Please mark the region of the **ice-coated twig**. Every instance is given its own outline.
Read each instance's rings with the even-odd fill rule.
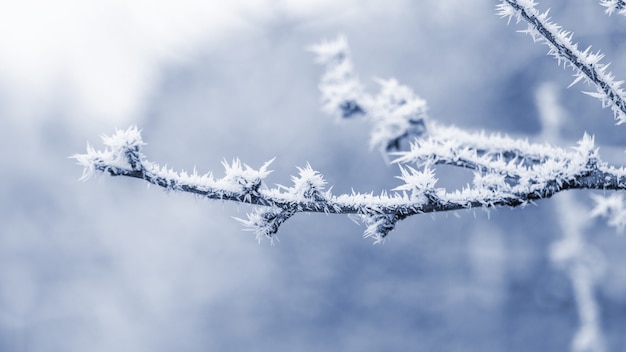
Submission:
[[[227,200],[267,207],[249,215],[247,220],[240,220],[260,237],[272,238],[282,223],[298,212],[313,212],[343,214],[358,214],[367,226],[366,237],[373,237],[377,243],[384,239],[397,222],[411,215],[474,208],[488,208],[498,206],[522,206],[539,199],[548,198],[563,190],[572,189],[626,189],[626,170],[610,167],[599,159],[591,137],[587,136],[580,141],[578,146],[570,151],[562,150],[550,157],[553,150],[530,144],[525,148],[511,152],[520,155],[539,155],[548,159],[540,163],[525,163],[521,157],[507,162],[487,154],[481,156],[473,155],[470,148],[462,166],[449,157],[447,147],[434,146],[429,157],[432,164],[445,163],[477,170],[473,185],[453,191],[437,188],[434,172],[427,167],[422,171],[408,166],[400,166],[402,183],[391,192],[378,195],[357,193],[336,195],[325,189],[326,179],[309,165],[299,169],[299,175],[292,177],[293,185],[270,188],[262,182],[272,172],[268,168],[272,160],[255,169],[236,160],[231,163],[224,162],[225,177],[215,179],[211,173],[200,175],[195,171],[191,174],[173,171],[147,160],[141,149],[144,144],[139,130],[134,126],[126,130],[118,130],[110,137],[102,137],[106,148],[99,151],[88,145],[87,153],[72,156],[84,167],[83,179],[89,178],[96,172],[141,179],[171,191],[187,192],[211,199]],[[413,149],[399,158],[399,162],[420,162]],[[515,148],[525,147],[525,143],[511,144]]]
[[[626,122],[626,92],[622,87],[623,81],[616,81],[614,75],[608,70],[609,64],[599,63],[604,56],[599,52],[592,52],[590,47],[582,51],[578,49],[578,45],[572,42],[573,33],[563,29],[548,18],[548,11],[541,13],[534,7],[538,4],[532,0],[502,0],[497,7],[498,14],[509,19],[515,17],[519,23],[522,18],[528,23],[528,27],[523,32],[532,36],[533,40],[546,44],[550,48],[549,53],[556,58],[558,62],[571,67],[575,72],[575,79],[570,86],[583,79],[596,87],[596,91],[584,93],[602,100],[603,107],[611,107],[618,125]],[[618,4],[614,6],[622,6]]]
[[[614,12],[616,12],[621,15],[626,16],[626,1],[622,0],[600,0],[600,5],[606,7],[605,13],[609,15],[610,15]]]
[[[415,139],[410,145],[410,151],[390,153],[399,157],[393,162],[400,163],[414,162],[421,165],[430,164],[442,164],[458,166],[483,172],[496,172],[505,174],[516,173],[519,168],[543,163],[550,159],[563,161],[572,157],[572,152],[561,148],[551,146],[547,144],[533,144],[524,139],[517,139],[498,134],[487,134],[483,132],[474,133],[465,131],[454,127],[440,126],[431,122],[429,129],[430,133],[424,138]],[[594,145],[590,137],[585,135],[584,140],[588,140],[588,147]]]

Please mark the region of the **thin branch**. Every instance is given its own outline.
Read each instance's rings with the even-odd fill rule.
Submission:
[[[409,152],[395,152],[390,155],[400,156],[393,162],[415,162],[422,165],[431,164],[444,164],[457,166],[483,172],[493,172],[505,174],[516,173],[519,168],[543,163],[550,159],[555,160],[566,160],[572,157],[572,152],[545,144],[531,144],[528,140],[511,138],[505,135],[467,132],[454,127],[441,126],[432,122],[429,126],[429,135],[425,138],[418,138],[411,143]]]
[[[574,81],[570,86],[583,79],[596,86],[596,92],[584,92],[601,100],[604,107],[611,107],[618,125],[626,122],[626,91],[621,87],[624,81],[615,81],[612,73],[607,70],[609,65],[600,63],[604,55],[599,52],[592,53],[590,46],[584,51],[580,51],[577,44],[572,43],[573,33],[564,30],[558,25],[550,21],[548,11],[541,13],[535,8],[536,4],[533,0],[504,0],[496,7],[500,16],[509,18],[516,17],[519,23],[521,18],[528,22],[528,29],[522,32],[528,33],[535,41],[539,41],[549,46],[549,54],[553,55],[559,62],[566,63],[576,71]]]
[[[326,182],[321,175],[309,166],[299,169],[301,175],[292,177],[293,187],[280,186],[270,189],[262,181],[271,171],[267,169],[271,161],[266,163],[257,170],[239,162],[225,163],[226,176],[216,180],[211,173],[203,175],[174,172],[147,160],[140,150],[144,143],[136,126],[124,131],[118,131],[111,137],[103,137],[107,148],[99,152],[89,146],[86,154],[72,156],[85,168],[83,179],[87,179],[97,172],[140,179],[168,190],[191,193],[206,198],[232,201],[269,207],[269,211],[249,215],[246,225],[261,235],[272,238],[281,224],[293,215],[300,212],[311,212],[343,214],[360,214],[368,225],[367,236],[382,240],[397,222],[411,215],[474,208],[489,208],[499,206],[517,207],[525,205],[539,199],[548,198],[563,190],[574,189],[626,189],[626,171],[608,166],[599,160],[591,138],[583,139],[567,160],[553,160],[529,166],[520,166],[508,172],[517,177],[515,184],[505,183],[488,173],[475,181],[473,186],[450,192],[442,188],[437,188],[433,171],[427,168],[423,172],[407,167],[401,167],[404,184],[396,188],[394,193],[377,195],[356,193],[336,195],[324,190]]]

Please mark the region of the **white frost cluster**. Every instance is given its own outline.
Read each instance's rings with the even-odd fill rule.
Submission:
[[[616,228],[621,233],[626,225],[626,208],[624,205],[624,199],[622,194],[613,194],[609,196],[592,195],[593,200],[595,201],[595,205],[591,213],[591,217],[604,217],[608,219],[608,224]]]
[[[298,166],[299,176],[292,176],[292,180],[294,184],[292,188],[283,187],[295,196],[295,201],[319,200],[324,199],[323,191],[327,183],[319,172],[315,170],[307,162],[307,166],[302,168]]]
[[[475,171],[474,188],[465,190],[459,194],[476,195],[475,190],[482,194],[486,191],[492,192],[496,196],[506,197],[512,194],[525,194],[544,189],[550,185],[559,187],[575,179],[597,165],[598,156],[593,137],[586,135],[579,141],[578,146],[569,151],[547,145],[532,144],[524,140],[517,140],[504,136],[479,133],[474,135],[452,128],[444,128],[446,138],[440,138],[440,131],[425,139],[418,139],[413,142],[409,151],[393,153],[399,157],[393,162],[400,163],[415,163],[419,165],[433,165],[442,164],[462,167]],[[401,179],[408,175],[403,169]]]
[[[382,244],[388,235],[394,228],[399,218],[393,214],[360,214],[354,218],[367,226],[363,236],[365,238],[373,239],[374,240],[373,244]]]
[[[350,58],[347,40],[342,35],[335,40],[325,42],[311,47],[312,51],[316,53],[318,63],[325,65],[326,69],[319,86],[321,94],[322,108],[325,113],[342,118],[349,118],[360,115],[365,116],[373,125],[370,146],[385,151],[399,148],[400,140],[407,137],[421,135],[426,132],[427,105],[426,101],[416,96],[410,88],[399,84],[395,79],[384,80],[380,79],[375,80],[381,85],[381,90],[378,95],[373,96],[366,93],[355,72]]]
[[[252,193],[257,193],[261,185],[262,180],[268,176],[273,171],[268,169],[269,165],[276,159],[274,158],[265,163],[257,170],[252,168],[246,164],[242,164],[239,159],[234,159],[230,165],[225,161],[221,162],[225,170],[225,176],[222,180],[225,186],[231,186],[229,190],[236,192],[242,192],[246,195],[244,200],[250,202],[250,197]]]
[[[405,191],[411,192],[411,200],[423,203],[427,201],[424,197],[427,192],[433,192],[435,185],[438,181],[433,170],[427,167],[425,167],[423,171],[419,171],[409,166],[400,166],[401,176],[395,176],[405,182],[404,184],[393,189],[393,191]]]
[[[316,54],[316,62],[325,66],[326,70],[320,81],[319,88],[321,93],[322,109],[327,114],[341,118],[346,118],[365,113],[361,105],[364,94],[363,87],[355,73],[350,56],[347,40],[343,35],[332,41],[326,41],[308,48]]]
[[[621,15],[626,16],[626,1],[622,0],[600,0],[600,5],[606,7],[605,13],[609,15],[610,15],[614,12],[616,12]]]
[[[281,224],[291,217],[295,213],[294,211],[275,208],[267,211],[259,209],[252,213],[247,213],[247,219],[243,219],[235,217],[234,219],[240,222],[244,226],[244,230],[254,232],[258,242],[265,238],[269,239],[272,245],[279,239],[276,235]]]
[[[596,92],[584,92],[584,93],[599,99],[605,107],[611,107],[618,125],[626,122],[626,92],[622,87],[624,81],[616,81],[614,75],[608,70],[609,64],[599,63],[604,56],[599,52],[592,52],[589,46],[584,51],[578,50],[578,44],[572,42],[573,33],[565,30],[549,18],[549,12],[540,13],[536,8],[537,3],[532,0],[502,0],[497,7],[498,14],[511,20],[514,16],[518,22],[522,19],[528,21],[528,27],[524,32],[532,36],[533,40],[545,44],[549,47],[549,54],[555,57],[559,64],[569,65],[575,72],[575,79],[570,86],[583,79],[596,87]],[[623,6],[623,1],[618,1],[615,6]]]
[[[385,80],[379,79],[377,81],[381,87],[380,93],[366,101],[365,106],[374,125],[370,141],[370,147],[379,149],[383,151],[388,151],[394,149],[400,149],[399,143],[402,138],[413,136],[422,136],[426,131],[426,123],[428,107],[426,101],[416,96],[413,91],[409,87],[401,85],[394,79]]]
[[[81,180],[86,180],[92,177],[96,171],[95,165],[99,163],[105,164],[111,167],[128,168],[135,169],[143,157],[140,151],[145,144],[142,139],[141,132],[136,126],[132,126],[125,130],[116,130],[114,134],[110,136],[102,135],[103,144],[107,147],[102,151],[96,151],[88,142],[87,147],[87,153],[73,155],[72,158],[76,159],[80,165],[84,167]]]

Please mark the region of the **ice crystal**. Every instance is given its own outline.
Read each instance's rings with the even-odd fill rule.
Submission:
[[[101,163],[108,165],[110,167],[124,168],[129,167],[133,170],[139,170],[142,165],[143,154],[141,153],[141,149],[145,144],[142,139],[141,132],[136,126],[132,126],[124,130],[117,129],[111,136],[102,135],[101,138],[106,148],[101,151],[97,151],[89,144],[87,144],[87,154],[76,154],[71,157],[77,160],[78,164],[84,167],[81,180],[86,180],[93,176],[96,170],[95,165]]]
[[[292,180],[294,184],[293,188],[289,189],[290,193],[294,195],[297,200],[305,201],[310,200],[321,200],[325,198],[322,192],[327,183],[319,172],[314,170],[308,163],[305,168],[298,167],[299,175],[297,176],[292,176]]]
[[[618,14],[626,16],[626,2],[623,0],[601,0],[600,3],[602,6],[606,7],[605,13],[609,15],[610,15],[614,12],[618,11]]]
[[[269,175],[272,171],[268,169],[269,165],[276,159],[274,158],[265,163],[257,170],[256,170],[245,164],[242,165],[241,161],[238,159],[233,160],[230,165],[225,161],[222,162],[225,170],[225,176],[222,180],[226,183],[226,186],[233,190],[243,191],[246,195],[245,201],[250,201],[250,194],[258,193],[262,180]]]
[[[370,238],[374,240],[373,244],[379,244],[383,243],[387,236],[394,228],[399,218],[396,214],[375,214],[371,215],[365,214],[358,217],[367,227],[364,233],[363,238]]]
[[[608,224],[616,228],[621,234],[626,226],[626,208],[624,205],[624,199],[622,194],[613,194],[609,196],[592,195],[592,199],[596,202],[591,214],[592,217],[604,217],[608,219]]]
[[[435,177],[434,169],[426,168],[422,171],[418,171],[410,166],[400,166],[401,176],[395,176],[405,182],[404,184],[393,189],[395,191],[410,191],[412,198],[417,199],[423,202],[427,200],[422,198],[426,192],[432,191],[435,185],[438,180]]]
[[[274,244],[274,241],[279,239],[275,236],[281,224],[291,217],[296,211],[281,209],[272,209],[268,211],[261,209],[247,215],[248,219],[233,218],[244,225],[244,230],[254,232],[257,240],[259,244],[262,239],[266,238],[270,239],[271,243]]]

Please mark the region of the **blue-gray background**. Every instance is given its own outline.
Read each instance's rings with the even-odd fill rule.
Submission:
[[[269,183],[288,184],[291,175],[307,162],[324,174],[335,193],[380,191],[398,186],[396,167],[386,165],[380,154],[368,150],[369,127],[359,120],[338,123],[320,112],[317,85],[322,72],[305,46],[342,33],[348,37],[359,76],[374,91],[373,77],[395,77],[429,102],[432,119],[474,130],[487,129],[531,138],[541,132],[534,94],[543,83],[555,82],[568,118],[561,136],[572,143],[588,130],[606,150],[624,150],[626,127],[614,127],[610,110],[602,110],[598,101],[580,94],[583,84],[565,90],[572,78],[529,37],[515,32],[524,27],[495,17],[494,1],[261,1],[213,2],[63,1],[50,4],[44,1],[24,1],[1,10],[0,21],[0,351],[215,351],[238,350],[357,351],[567,351],[579,323],[573,293],[566,274],[549,260],[549,248],[561,235],[551,199],[523,209],[468,212],[413,217],[401,223],[382,247],[361,238],[363,229],[343,216],[298,214],[280,229],[280,244],[258,243],[231,218],[251,211],[248,206],[197,199],[187,194],[169,194],[136,180],[101,177],[85,182],[77,182],[82,170],[67,156],[84,151],[87,140],[100,147],[99,136],[135,124],[142,128],[148,157],[171,168],[221,172],[220,161],[238,157],[255,168],[276,155]],[[626,349],[626,240],[598,220],[586,229],[589,241],[603,251],[608,267],[597,288],[602,324],[610,351]],[[619,79],[626,77],[626,17],[605,16],[596,1],[542,1],[541,10],[551,7],[554,20],[573,31],[580,44],[604,51]],[[442,168],[437,176],[452,187],[469,181],[464,173]],[[588,192],[577,192],[577,200],[590,207]]]

